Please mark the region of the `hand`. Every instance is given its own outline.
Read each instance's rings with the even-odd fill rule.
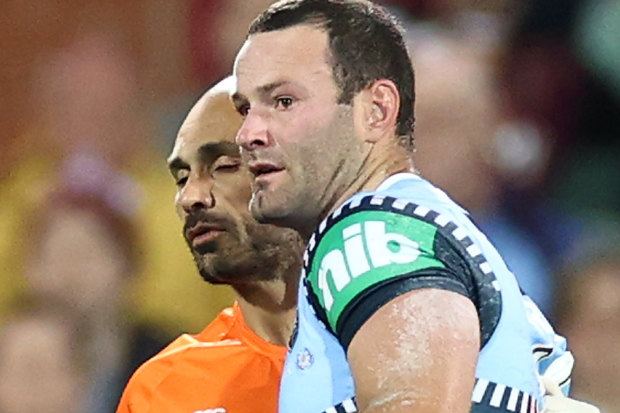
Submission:
[[[542,380],[545,388],[546,394],[544,397],[544,407],[541,413],[600,413],[600,410],[596,407],[587,403],[572,399],[565,396],[564,395],[558,385],[553,381],[543,376]]]

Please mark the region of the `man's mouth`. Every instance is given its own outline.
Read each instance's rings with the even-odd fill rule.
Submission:
[[[186,233],[186,237],[192,246],[194,247],[213,241],[226,230],[221,226],[213,224],[200,223],[189,229]]]
[[[249,165],[249,169],[255,178],[265,177],[271,174],[279,172],[284,170],[284,168],[272,163],[266,162],[254,162]]]

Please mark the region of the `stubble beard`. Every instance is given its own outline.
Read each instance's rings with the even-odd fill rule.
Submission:
[[[312,139],[300,140],[309,144],[292,146],[294,152],[287,157],[297,164],[287,167],[288,181],[273,191],[259,187],[254,188],[250,208],[253,216],[259,222],[295,229],[306,236],[313,231],[329,209],[333,207],[339,196],[348,186],[359,171],[359,166],[348,161],[348,151],[358,152],[349,146],[358,143],[353,127],[353,122],[350,105],[340,104],[337,108],[338,112],[327,126],[322,130],[309,132],[308,135],[322,136],[319,142]]]
[[[286,186],[280,187],[275,191],[271,191],[267,188],[259,188],[261,191],[254,191],[250,204],[250,210],[255,220],[262,224],[267,224],[276,226],[282,228],[289,228],[301,232],[308,220],[308,214],[304,213],[304,199],[305,194],[303,188],[297,188],[294,182],[289,181]],[[306,207],[312,204],[305,202]]]
[[[267,281],[272,281],[286,277],[292,269],[301,267],[301,257],[303,249],[303,244],[297,233],[292,230],[251,222],[244,225],[248,237],[241,237],[235,234],[222,234],[231,236],[226,239],[218,240],[214,252],[202,254],[192,249],[192,253],[200,275],[207,282],[212,284],[243,285]]]

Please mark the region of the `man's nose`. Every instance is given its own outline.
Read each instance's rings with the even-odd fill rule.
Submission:
[[[186,213],[190,213],[192,210],[204,208],[209,209],[214,207],[216,202],[213,192],[213,180],[209,177],[189,177],[185,185],[180,192],[178,201],[179,205]]]
[[[236,143],[243,149],[247,151],[251,151],[260,147],[267,146],[269,142],[269,138],[267,130],[267,123],[263,117],[258,113],[254,113],[251,109],[246,116],[236,136]]]

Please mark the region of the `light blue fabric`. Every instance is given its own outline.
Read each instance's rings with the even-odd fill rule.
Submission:
[[[535,404],[540,408],[543,392],[539,377],[554,361],[561,360],[552,367],[556,380],[563,383],[563,388],[567,393],[572,357],[567,353],[565,339],[557,335],[532,301],[521,293],[517,282],[493,246],[471,221],[464,210],[448,198],[447,195],[424,180],[413,174],[399,174],[389,178],[376,191],[356,194],[342,206],[336,214],[352,205],[359,205],[372,196],[378,204],[386,196],[386,202],[393,202],[395,197],[401,206],[405,204],[421,207],[415,211],[428,211],[424,219],[432,219],[439,227],[449,228],[455,240],[466,238],[469,252],[475,259],[462,261],[471,266],[475,260],[481,268],[472,268],[473,272],[495,275],[494,282],[484,288],[492,288],[498,299],[493,305],[497,305],[499,321],[493,321],[494,328],[480,352],[476,373],[477,383],[472,396],[472,412],[524,411],[525,407]],[[307,285],[302,281],[299,292],[298,323],[291,350],[287,357],[280,391],[280,413],[355,412],[350,400],[355,396],[354,384],[344,350],[338,339],[317,317],[308,296]],[[322,227],[325,234],[329,231],[330,225],[324,223]],[[315,246],[309,246],[304,257],[308,260],[308,251]],[[420,219],[421,215],[417,217],[412,214],[411,219]],[[309,269],[307,265],[302,275]]]

